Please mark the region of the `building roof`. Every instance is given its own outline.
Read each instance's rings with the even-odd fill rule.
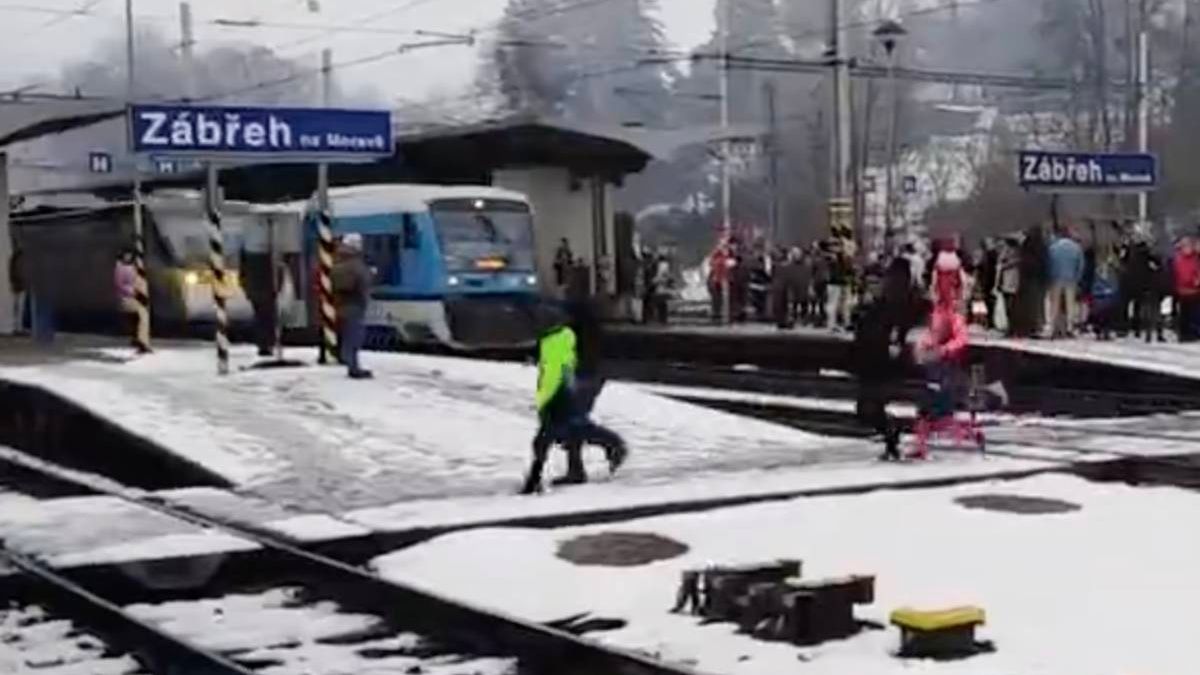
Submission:
[[[466,162],[487,171],[520,166],[559,166],[584,174],[605,174],[616,177],[641,171],[652,157],[652,153],[616,128],[587,127],[560,120],[550,120],[532,115],[517,115],[511,117],[466,125],[429,128],[399,132],[397,145],[404,162],[423,166],[440,167]]]
[[[86,126],[124,115],[125,110],[124,103],[104,98],[91,98],[26,96],[0,101],[0,148],[15,143]]]

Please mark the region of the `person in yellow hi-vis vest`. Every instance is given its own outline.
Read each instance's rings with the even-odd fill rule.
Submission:
[[[591,404],[586,395],[582,396],[576,391],[580,365],[577,334],[564,312],[555,307],[545,306],[539,309],[538,378],[535,400],[540,425],[533,441],[533,459],[521,494],[534,494],[542,491],[542,474],[549,450],[554,443],[561,443],[568,454],[568,467],[565,475],[553,481],[555,485],[583,484],[588,480],[582,459],[582,449],[585,442],[603,447],[613,472],[619,467],[626,455],[624,442],[617,434],[590,421]]]

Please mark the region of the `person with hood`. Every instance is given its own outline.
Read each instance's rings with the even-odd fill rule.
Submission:
[[[892,383],[903,373],[899,358],[905,346],[903,339],[893,341],[894,334],[898,332],[897,315],[887,297],[887,284],[879,279],[880,270],[866,276],[866,293],[857,317],[853,350],[853,364],[858,380],[858,392],[856,404],[856,415],[860,423],[882,437],[885,446],[881,461],[900,461],[900,426],[887,414],[886,407],[891,397]],[[908,264],[901,258],[897,258],[907,270]],[[905,298],[909,297],[905,287]]]
[[[603,447],[611,470],[616,471],[626,458],[625,444],[617,434],[591,421],[590,413],[603,385],[599,370],[601,343],[600,323],[589,303],[572,303],[570,314],[555,306],[545,305],[538,309],[538,374],[535,401],[539,423],[532,445],[532,460],[521,493],[528,496],[542,491],[542,475],[550,448],[556,443],[561,443],[568,454],[568,466],[566,475],[552,481],[556,485],[582,484],[588,480],[581,453],[585,442]]]
[[[1055,242],[1049,246],[1047,255],[1049,287],[1048,302],[1051,338],[1067,338],[1073,336],[1075,319],[1078,315],[1077,302],[1077,293],[1084,274],[1085,261],[1083,249],[1067,230],[1061,230]]]
[[[928,329],[915,345],[914,354],[917,361],[926,370],[926,388],[924,400],[920,402],[915,429],[917,440],[915,451],[910,454],[911,459],[925,459],[928,455],[928,440],[941,426],[955,424],[954,416],[963,392],[963,366],[966,360],[969,339],[966,320],[958,308],[958,299],[951,294],[945,293],[938,296],[930,317]]]
[[[1178,242],[1172,263],[1173,290],[1177,307],[1177,329],[1180,342],[1191,342],[1197,340],[1197,321],[1200,308],[1200,251],[1196,251],[1196,243],[1191,237],[1185,237]]]
[[[370,379],[373,373],[362,368],[359,359],[359,353],[365,343],[366,331],[366,314],[373,282],[372,273],[364,258],[362,234],[351,233],[344,236],[337,250],[331,277],[336,309],[340,328],[339,341],[342,363],[347,366],[349,377],[353,379]]]

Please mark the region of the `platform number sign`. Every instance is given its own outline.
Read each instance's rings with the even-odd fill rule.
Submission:
[[[111,174],[113,170],[113,159],[111,154],[106,152],[90,152],[88,158],[88,164],[90,173],[99,174]]]

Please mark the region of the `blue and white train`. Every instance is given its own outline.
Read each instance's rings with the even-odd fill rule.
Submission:
[[[335,236],[358,232],[363,237],[365,255],[376,276],[367,323],[372,340],[411,344],[436,344],[462,350],[528,347],[536,341],[530,312],[539,300],[538,280],[536,275],[533,214],[527,198],[519,193],[486,186],[452,186],[388,184],[331,189],[330,208]],[[314,204],[308,205],[306,246],[311,260],[316,261],[317,215]]]

